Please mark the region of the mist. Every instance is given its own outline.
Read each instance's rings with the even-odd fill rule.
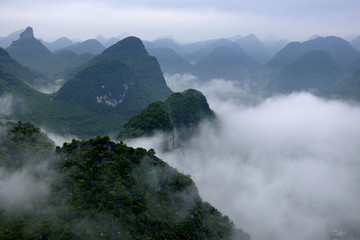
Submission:
[[[14,101],[14,97],[11,95],[7,93],[5,93],[0,96],[0,116],[7,116],[11,114],[13,110]]]
[[[58,79],[51,83],[47,83],[46,85],[36,86],[35,89],[43,93],[47,94],[51,94],[56,92],[61,88],[65,81],[64,79]]]
[[[20,209],[24,210],[28,210],[32,208],[34,203],[43,201],[49,196],[50,192],[49,182],[43,177],[49,175],[49,168],[42,166],[29,166],[25,168],[14,172],[13,172],[8,169],[4,168],[0,168],[0,210],[15,211]],[[41,174],[42,178],[36,177],[37,174]]]
[[[360,224],[360,158],[360,124],[360,106],[333,100],[325,100],[304,92],[264,99],[230,81],[215,79],[205,85],[196,83],[194,75],[179,75],[165,76],[170,88],[195,87],[202,91],[206,96],[212,109],[216,112],[219,122],[217,126],[207,122],[201,124],[199,134],[182,143],[183,147],[170,152],[162,151],[160,136],[138,139],[128,142],[130,145],[156,149],[156,155],[185,174],[190,174],[198,187],[201,197],[230,217],[237,226],[250,233],[253,240],[286,239],[329,239],[329,234],[335,230],[348,232],[355,228],[357,232]]]

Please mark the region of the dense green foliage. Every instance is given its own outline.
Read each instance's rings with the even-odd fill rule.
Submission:
[[[119,136],[121,138],[134,138],[144,136],[148,136],[152,135],[155,131],[159,131],[168,132],[173,130],[174,128],[169,115],[166,108],[166,103],[159,101],[147,105],[147,107],[128,121],[125,125]]]
[[[55,149],[54,143],[47,138],[46,134],[42,133],[38,127],[34,127],[30,122],[24,123],[20,121],[16,123],[8,122],[4,124],[0,122],[0,166],[5,167],[12,170],[21,168],[25,165],[31,163],[35,163],[42,159],[49,157],[49,152]]]
[[[98,137],[87,141],[78,141],[74,140],[56,149],[56,161],[45,171],[53,173],[53,177],[46,180],[49,185],[49,194],[44,199],[36,198],[29,207],[24,209],[20,206],[9,209],[0,206],[0,239],[6,239],[210,239],[249,239],[248,235],[240,230],[235,229],[229,219],[209,204],[202,201],[194,184],[190,177],[182,174],[155,156],[153,150],[147,151],[141,148],[131,148],[122,143],[111,142],[108,137]],[[30,145],[30,150],[38,151],[40,149],[50,153],[53,146],[39,130],[30,124],[20,122],[16,124],[7,123],[5,127],[10,137],[6,140],[11,143],[0,148],[1,156],[9,151],[15,143],[23,147]],[[0,169],[9,166],[10,158],[0,162]],[[19,148],[15,148],[14,152],[23,151]]]
[[[215,118],[215,114],[210,108],[206,99],[201,92],[193,89],[189,89],[181,93],[174,93],[168,97],[165,102],[156,102],[151,104],[139,113],[129,120],[119,134],[120,139],[132,138],[151,135],[156,131],[162,131],[166,133],[170,133],[175,130],[176,130],[179,137],[185,138],[192,134],[201,121],[206,119],[211,120]]]
[[[215,116],[214,112],[210,108],[204,95],[200,92],[193,89],[189,89],[183,92],[172,94],[166,101],[166,103],[170,117],[173,123],[176,128],[189,128],[197,126],[201,120],[214,118]]]
[[[172,92],[167,86],[158,62],[156,58],[149,55],[146,50],[142,42],[139,38],[133,37],[127,37],[103,51],[100,55],[96,56],[93,60],[93,62],[100,62],[107,59],[116,59],[121,61],[124,63],[134,71],[137,77],[140,84],[158,100],[163,100],[167,98]]]
[[[136,107],[132,110],[135,111],[141,109],[146,103],[140,103],[141,98],[136,98],[137,95],[146,98],[147,91],[142,92],[135,74],[129,67],[120,61],[116,60],[107,60],[95,64],[81,71],[71,80],[65,83],[61,89],[56,93],[55,100],[61,100],[82,106],[92,110],[105,111],[110,108],[113,108],[112,111],[120,111],[127,108],[131,109],[130,105],[132,104]]]

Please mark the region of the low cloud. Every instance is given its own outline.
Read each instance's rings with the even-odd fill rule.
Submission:
[[[41,164],[37,166],[28,166],[22,169],[15,171],[11,171],[5,168],[0,168],[0,210],[13,211],[21,209],[23,210],[27,210],[32,208],[35,202],[40,202],[46,199],[50,192],[49,186],[50,182],[48,178],[51,174],[51,173],[45,164]]]
[[[225,100],[227,103],[246,105],[252,105],[260,102],[263,100],[262,96],[252,93],[249,87],[245,84],[239,84],[239,82],[227,80],[223,78],[215,78],[205,82],[198,81],[198,77],[195,76],[189,73],[185,74],[164,74],[165,79],[167,84],[173,91],[178,92],[191,88],[199,90],[206,96],[212,108],[220,107]]]
[[[50,94],[57,92],[62,86],[64,84],[65,80],[63,79],[58,79],[53,82],[55,83],[47,83],[46,85],[42,84],[41,86],[36,86],[35,89],[43,93]]]
[[[56,133],[53,131],[47,128],[42,127],[41,130],[46,133],[49,138],[54,142],[56,146],[58,146],[62,147],[64,142],[70,142],[74,139],[81,139],[75,135],[69,134],[63,134],[63,135]]]
[[[227,88],[233,83],[223,80],[213,80],[204,92],[220,120],[220,127],[215,127],[209,123],[203,123],[199,134],[183,144],[183,148],[168,152],[162,152],[159,142],[159,137],[139,139],[130,143],[136,146],[155,148],[158,156],[181,171],[192,176],[204,200],[209,202],[232,219],[237,225],[250,233],[254,240],[289,239],[328,239],[331,230],[339,230],[351,233],[351,228],[359,229],[360,223],[360,174],[360,126],[357,121],[360,117],[360,107],[343,102],[326,100],[314,96],[308,93],[297,93],[256,101],[252,104],[242,104],[234,93],[247,90]],[[229,90],[228,98],[218,97],[225,93]],[[220,83],[225,83],[222,89]]]
[[[7,93],[6,93],[0,96],[0,116],[7,116],[11,114],[13,110],[14,101],[14,97],[11,95]]]

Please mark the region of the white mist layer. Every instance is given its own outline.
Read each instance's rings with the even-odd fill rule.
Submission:
[[[14,97],[11,95],[7,93],[0,95],[0,115],[4,115],[7,116],[11,114],[13,110],[14,101]]]
[[[48,83],[47,85],[43,85],[38,87],[36,87],[36,91],[37,90],[43,93],[47,94],[51,94],[56,92],[61,88],[65,81],[64,79],[58,79],[53,83]]]
[[[206,87],[200,86],[210,103],[210,107],[216,112],[220,121],[220,127],[217,128],[208,123],[202,123],[200,134],[185,142],[183,148],[170,152],[161,152],[159,137],[140,139],[131,142],[132,145],[155,149],[159,157],[184,173],[190,174],[198,187],[202,197],[231,218],[237,226],[249,232],[254,240],[282,239],[303,240],[328,239],[327,234],[331,228],[340,228],[346,223],[360,224],[360,123],[360,108],[343,102],[323,100],[307,93],[300,93],[272,98],[255,105],[240,105],[231,94],[242,89],[230,89],[229,98],[221,98],[231,81],[217,80]],[[222,81],[225,87],[218,92],[214,90],[221,86]]]
[[[81,139],[75,135],[69,134],[65,134],[61,135],[45,127],[41,127],[41,131],[45,132],[48,138],[52,140],[55,144],[57,146],[63,147],[63,143],[67,142],[69,143],[74,139]]]
[[[42,165],[37,166],[28,166],[27,168],[19,170],[15,172],[9,172],[9,170],[4,168],[0,168],[0,210],[6,210],[8,211],[18,209],[31,209],[34,202],[39,201],[46,198],[50,192],[49,187],[49,182],[47,182],[42,178],[37,178],[34,176],[34,172],[45,175],[49,174],[49,170]]]

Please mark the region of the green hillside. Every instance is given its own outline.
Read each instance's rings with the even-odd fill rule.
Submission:
[[[190,177],[182,174],[154,155],[154,151],[129,147],[122,143],[111,142],[108,137],[99,137],[85,141],[73,141],[55,149],[52,142],[31,123],[0,123],[3,133],[1,141],[8,143],[0,148],[0,169],[8,171],[9,178],[16,178],[18,174],[32,168],[37,170],[28,171],[25,180],[33,183],[28,190],[38,191],[38,195],[31,198],[31,192],[24,191],[20,197],[14,196],[11,203],[6,198],[0,208],[0,238],[5,240],[16,239],[151,239],[197,239],[250,240],[249,235],[237,229],[229,219],[208,203],[203,202],[194,183]],[[13,158],[1,158],[9,153],[20,156],[21,160],[18,165],[12,166]],[[38,151],[42,151],[42,156],[38,162],[25,162],[34,153],[39,156]],[[46,167],[36,169],[35,166],[46,163]],[[27,148],[27,156],[20,153]],[[46,186],[41,193],[39,187]]]
[[[206,119],[211,120],[215,118],[215,114],[210,108],[206,99],[201,92],[193,89],[189,89],[181,93],[174,93],[163,102],[159,101],[151,104],[148,106],[138,114],[129,120],[119,134],[120,139],[134,138],[144,136],[151,136],[157,131],[161,131],[172,135],[172,144],[174,141],[174,130],[178,138],[186,138],[195,132],[196,129],[201,121]]]
[[[93,60],[93,62],[100,62],[104,60],[110,59],[114,59],[122,61],[124,63],[134,71],[138,79],[139,83],[143,86],[150,92],[151,92],[156,99],[163,100],[167,98],[172,92],[167,86],[158,62],[156,58],[149,55],[140,39],[135,37],[127,37],[103,51],[100,55],[96,56]]]
[[[165,99],[172,93],[167,86],[156,59],[148,55],[140,39],[133,37],[119,42],[105,51],[87,64],[81,66],[81,70],[75,74],[73,78],[67,81],[59,91],[51,95],[39,93],[20,80],[23,75],[15,76],[4,66],[0,64],[0,87],[3,93],[10,94],[14,100],[13,111],[4,119],[19,119],[23,121],[30,121],[58,133],[73,134],[84,138],[107,134],[111,132],[118,132],[129,119],[152,102]],[[72,52],[59,52],[53,56],[69,59],[77,59]],[[9,57],[13,65],[22,66]],[[8,56],[4,50],[4,56]]]

